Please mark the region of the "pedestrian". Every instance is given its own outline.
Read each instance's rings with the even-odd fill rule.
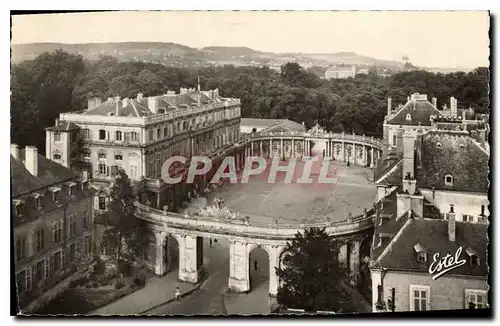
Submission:
[[[179,288],[180,287],[176,287],[175,296],[175,300],[181,299],[180,298],[180,294],[181,295]]]
[[[254,260],[254,269],[256,272],[258,268],[258,264],[256,260]]]
[[[210,249],[212,246],[212,240],[210,237],[209,242]]]

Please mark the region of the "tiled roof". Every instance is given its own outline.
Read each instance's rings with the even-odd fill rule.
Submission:
[[[10,155],[11,167],[12,197],[16,197],[39,189],[44,188],[79,177],[78,175],[73,171],[38,154],[38,175],[35,177],[27,170],[23,162],[25,159],[25,149],[19,149],[19,160]]]
[[[70,122],[62,121],[56,126],[49,127],[44,129],[52,131],[61,132],[75,130],[80,129],[80,127],[75,124],[74,124]]]
[[[443,114],[427,100],[413,100],[409,101],[390,118],[387,123],[394,125],[414,125],[431,126],[430,116],[434,115],[442,118]],[[410,114],[411,120],[406,120],[407,114]]]
[[[421,143],[418,149],[420,162],[416,161],[416,175],[417,183],[420,188],[434,188],[437,190],[449,190],[471,192],[487,193],[489,188],[489,154],[482,148],[465,132],[437,131],[431,131],[421,136]],[[450,174],[453,178],[453,185],[449,186],[445,185],[445,176]]]
[[[378,165],[374,170],[374,181],[379,184],[393,185],[397,185],[401,184],[402,180],[402,175],[403,169],[402,160],[401,156],[390,156],[382,159],[378,161]]]
[[[458,248],[462,247],[461,259],[466,259],[466,264],[450,271],[446,275],[463,275],[486,276],[488,272],[487,248],[488,240],[488,225],[484,224],[469,223],[456,221],[456,225],[455,242],[449,241],[448,230],[448,220],[405,218],[405,226],[401,227],[389,249],[385,250],[379,254],[374,266],[382,267],[393,270],[412,271],[428,273],[429,267],[433,260],[434,254],[439,253],[441,257],[448,254],[454,255]],[[418,262],[414,246],[418,243],[424,247],[428,256],[427,262]],[[470,247],[477,253],[480,260],[479,266],[471,264],[466,249]]]

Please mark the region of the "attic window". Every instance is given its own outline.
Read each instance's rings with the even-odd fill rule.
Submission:
[[[53,160],[61,160],[61,155],[59,154],[53,154]]]
[[[437,143],[436,146],[438,149],[442,148],[442,144],[441,143]]]
[[[406,118],[407,121],[411,121],[412,119],[411,114],[407,113]]]
[[[446,175],[445,178],[445,185],[448,186],[453,186],[453,177],[450,175]]]
[[[158,110],[159,115],[160,114],[164,114],[165,113],[165,109],[161,108],[159,109]]]
[[[74,186],[77,184],[74,182],[67,182],[66,184],[68,187],[68,194],[69,196],[73,196],[74,194],[74,190],[73,192]]]
[[[42,207],[42,201],[43,195],[42,195],[38,193],[33,193],[32,196],[34,200],[34,206],[37,210],[38,209]]]
[[[480,260],[477,253],[473,248],[469,246],[466,250],[466,253],[469,255],[470,261],[471,266],[479,266],[480,264]]]
[[[419,243],[418,243],[414,245],[414,249],[417,254],[417,260],[420,262],[427,262],[427,253],[424,247]]]
[[[459,147],[460,148],[462,149],[466,147],[465,146],[464,144],[460,144]]]
[[[52,193],[52,197],[54,202],[58,202],[59,200],[59,192],[61,189],[57,187],[49,187],[48,190]]]
[[[13,200],[14,204],[14,214],[17,216],[22,216],[24,211],[23,208],[23,204],[25,203],[21,200],[15,199]]]

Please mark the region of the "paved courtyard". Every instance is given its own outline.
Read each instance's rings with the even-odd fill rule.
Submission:
[[[328,177],[336,180],[332,184],[318,184],[317,180],[320,173],[321,161],[317,161],[313,165],[311,171],[312,184],[301,184],[293,181],[299,180],[304,170],[304,162],[298,162],[295,169],[295,173],[291,183],[285,183],[284,173],[278,173],[275,183],[268,183],[268,171],[256,176],[252,176],[247,184],[238,183],[234,184],[229,183],[207,195],[210,204],[218,193],[224,198],[226,206],[243,216],[250,215],[251,222],[264,223],[272,223],[274,217],[279,217],[278,223],[297,223],[306,220],[310,222],[322,222],[327,214],[333,222],[345,219],[349,212],[354,216],[362,214],[364,208],[370,209],[376,197],[376,188],[370,180],[372,172],[370,169],[357,166],[347,166],[343,163],[335,161],[329,162]],[[280,165],[286,165],[289,163],[282,161]]]

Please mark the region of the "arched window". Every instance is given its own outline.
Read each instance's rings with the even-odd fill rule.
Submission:
[[[440,149],[441,147],[442,149],[442,144],[441,143],[437,143],[436,146],[436,147]]]
[[[98,159],[101,160],[105,160],[107,156],[106,157],[106,152],[102,151],[98,153]]]
[[[451,175],[446,175],[445,178],[445,185],[448,186],[452,186],[453,184],[453,176]]]
[[[406,118],[407,121],[411,121],[412,119],[411,114],[407,113]]]

